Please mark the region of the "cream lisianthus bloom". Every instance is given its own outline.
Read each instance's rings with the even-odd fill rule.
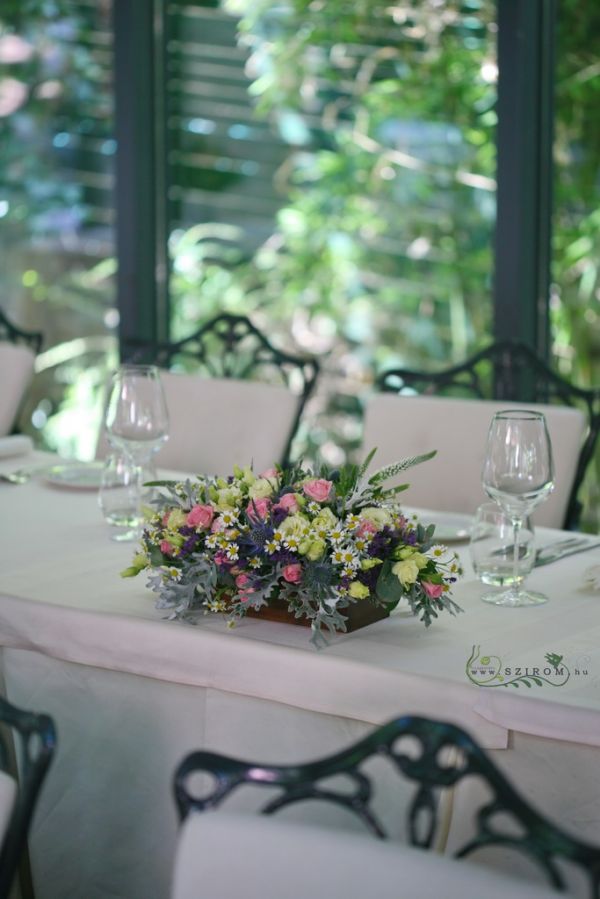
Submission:
[[[245,466],[243,469],[238,466],[234,466],[234,474],[237,479],[240,480],[248,486],[252,485],[256,480],[256,475],[254,474],[249,466]]]
[[[178,529],[186,524],[186,513],[181,509],[173,509],[168,516],[167,525],[168,529],[172,531],[177,531]]]
[[[392,567],[392,572],[399,580],[404,587],[407,587],[416,582],[419,572],[419,568],[416,562],[411,558],[396,562]]]
[[[269,498],[273,493],[276,485],[276,479],[258,478],[249,486],[248,495],[253,499]]]
[[[358,581],[354,581],[350,583],[348,592],[350,596],[356,599],[363,599],[369,596],[369,588],[365,585]]]
[[[304,556],[311,561],[318,561],[324,554],[326,549],[326,545],[325,541],[319,538],[305,539],[300,544],[298,550],[299,554]]]
[[[312,527],[318,531],[329,531],[338,524],[338,520],[332,511],[329,507],[324,507],[312,520]]]
[[[299,538],[306,534],[308,526],[308,521],[303,515],[299,514],[289,515],[280,523],[278,530],[286,537],[293,536]]]
[[[359,516],[361,520],[371,522],[378,530],[382,530],[385,526],[391,526],[393,521],[392,516],[387,509],[376,507],[368,507],[361,510]]]
[[[232,486],[227,486],[218,490],[215,500],[216,507],[220,511],[237,509],[241,503],[242,493],[240,489],[234,485]]]

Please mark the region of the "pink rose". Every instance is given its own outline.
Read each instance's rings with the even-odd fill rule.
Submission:
[[[214,533],[219,532],[225,529],[225,524],[222,519],[218,518],[213,521],[210,528],[211,532]]]
[[[159,545],[161,553],[168,555],[172,554],[173,550],[173,546],[166,540],[162,540]]]
[[[241,572],[235,579],[235,583],[238,588],[244,587],[244,585],[248,583],[250,579],[248,575]]]
[[[265,479],[274,478],[278,478],[278,472],[276,468],[272,467],[266,470],[259,475],[259,477]]]
[[[422,585],[425,592],[430,598],[439,598],[443,592],[443,584],[434,584],[427,581],[423,581]]]
[[[207,530],[212,524],[214,516],[214,509],[209,505],[195,505],[190,511],[186,518],[187,525],[194,527],[199,527]]]
[[[283,510],[292,514],[298,511],[299,507],[296,497],[294,493],[289,493],[283,495],[275,506],[274,509]]]
[[[289,564],[284,567],[282,572],[284,580],[290,583],[296,584],[300,582],[302,578],[302,566],[298,563],[292,563],[294,564]]]
[[[225,552],[220,550],[216,552],[214,559],[216,565],[222,567],[229,565],[229,560]]]
[[[304,493],[311,499],[318,502],[324,502],[329,498],[333,484],[332,482],[324,479],[315,479],[306,482],[303,486]]]
[[[364,518],[357,529],[357,536],[363,537],[367,534],[372,534],[377,533],[377,528],[375,524],[371,521]]]
[[[261,519],[263,520],[267,518],[272,504],[271,500],[267,498],[253,499],[247,506],[246,511],[249,518],[255,521]]]

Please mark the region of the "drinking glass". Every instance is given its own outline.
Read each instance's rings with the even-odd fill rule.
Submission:
[[[490,502],[481,505],[476,511],[471,528],[469,549],[474,572],[482,583],[496,587],[506,586],[516,583],[513,560],[513,541],[514,535],[512,521],[496,503]],[[534,536],[534,528],[530,518],[525,518],[517,534],[519,543],[517,580],[520,584],[531,571],[535,560]]]
[[[168,414],[158,368],[152,365],[128,365],[122,366],[113,376],[106,407],[105,427],[108,440],[114,450],[118,450],[135,470],[135,501],[138,512],[136,525],[120,539],[136,539],[140,536],[142,519],[142,487],[144,470],[152,469],[152,457],[168,437]]]
[[[481,599],[498,605],[515,607],[540,604],[547,601],[546,595],[523,589],[523,578],[519,578],[519,532],[525,517],[531,514],[534,508],[548,497],[554,486],[554,470],[551,444],[544,415],[537,411],[516,409],[497,412],[492,419],[488,435],[482,475],[483,486],[488,496],[496,502],[512,522],[512,548],[513,582],[505,592],[485,594]]]
[[[103,467],[98,497],[98,502],[105,520],[111,529],[111,539],[117,541],[130,540],[133,533],[138,534],[142,524],[140,517],[140,499],[138,491],[138,468],[122,451],[114,450],[106,459]],[[142,475],[142,483],[158,479],[156,469],[144,467]],[[152,498],[152,488],[142,486],[141,506],[148,504]]]

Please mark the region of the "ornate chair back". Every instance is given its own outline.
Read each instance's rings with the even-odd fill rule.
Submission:
[[[42,334],[37,332],[29,332],[20,329],[9,320],[0,309],[0,437],[11,432],[24,395],[33,375],[35,358],[42,345]]]
[[[298,356],[276,349],[247,317],[224,313],[212,319],[188,337],[174,343],[132,348],[128,361],[153,361],[162,368],[161,375],[170,415],[170,438],[157,457],[157,463],[163,467],[221,475],[230,474],[233,465],[252,461],[257,472],[269,467],[275,462],[286,463],[306,403],[316,384],[319,368],[316,359]]]
[[[537,523],[557,527],[576,528],[582,511],[578,493],[595,450],[600,429],[600,391],[580,389],[555,373],[524,344],[507,341],[494,344],[471,357],[462,364],[437,372],[419,372],[407,369],[395,369],[384,372],[377,380],[377,387],[381,393],[372,397],[366,406],[364,447],[378,446],[375,462],[378,466],[401,453],[423,452],[437,447],[439,463],[444,462],[442,474],[436,478],[425,466],[411,478],[410,500],[414,505],[443,510],[470,512],[485,498],[480,483],[485,438],[492,415],[500,409],[514,407],[539,409],[546,414],[554,450],[556,469],[556,488],[549,500],[535,513]]]
[[[0,899],[7,898],[24,849],[30,824],[40,790],[52,758],[55,746],[55,731],[51,717],[18,709],[0,697]]]
[[[524,800],[471,737],[455,725],[411,716],[390,721],[344,751],[304,765],[276,766],[242,761],[208,752],[193,752],[182,761],[175,774],[175,797],[180,816],[183,820],[191,813],[217,808],[233,792],[246,785],[279,790],[261,809],[262,814],[269,815],[292,804],[312,799],[335,803],[358,817],[374,836],[385,839],[388,834],[373,808],[374,782],[363,766],[374,757],[388,759],[397,772],[415,784],[416,790],[407,810],[407,832],[411,845],[424,849],[431,849],[441,824],[436,791],[455,788],[466,777],[476,777],[484,782],[492,798],[477,812],[477,833],[455,851],[455,858],[463,858],[479,849],[492,846],[509,847],[527,855],[544,872],[554,889],[563,890],[566,883],[558,863],[566,861],[578,865],[589,883],[591,897],[598,897],[600,888],[600,848],[575,839],[547,820]],[[194,794],[191,784],[198,773],[210,774],[212,786],[199,797]],[[344,774],[344,783],[337,787],[333,778]],[[506,818],[517,826],[507,830]]]

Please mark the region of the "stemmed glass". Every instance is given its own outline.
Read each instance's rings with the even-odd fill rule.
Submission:
[[[538,504],[546,499],[554,487],[554,470],[551,444],[544,415],[540,412],[518,409],[501,411],[494,415],[489,429],[482,475],[483,486],[486,492],[503,510],[511,520],[513,528],[513,581],[508,590],[498,593],[485,594],[481,599],[498,605],[509,606],[537,605],[547,601],[546,595],[532,591],[522,589],[523,576],[519,574],[519,532],[524,520]]]
[[[168,413],[158,368],[152,365],[127,365],[122,366],[113,376],[105,413],[105,427],[109,443],[120,452],[135,471],[136,520],[131,530],[121,535],[120,540],[138,539],[141,533],[142,515],[142,493],[143,471],[152,467],[151,459],[168,437]]]

